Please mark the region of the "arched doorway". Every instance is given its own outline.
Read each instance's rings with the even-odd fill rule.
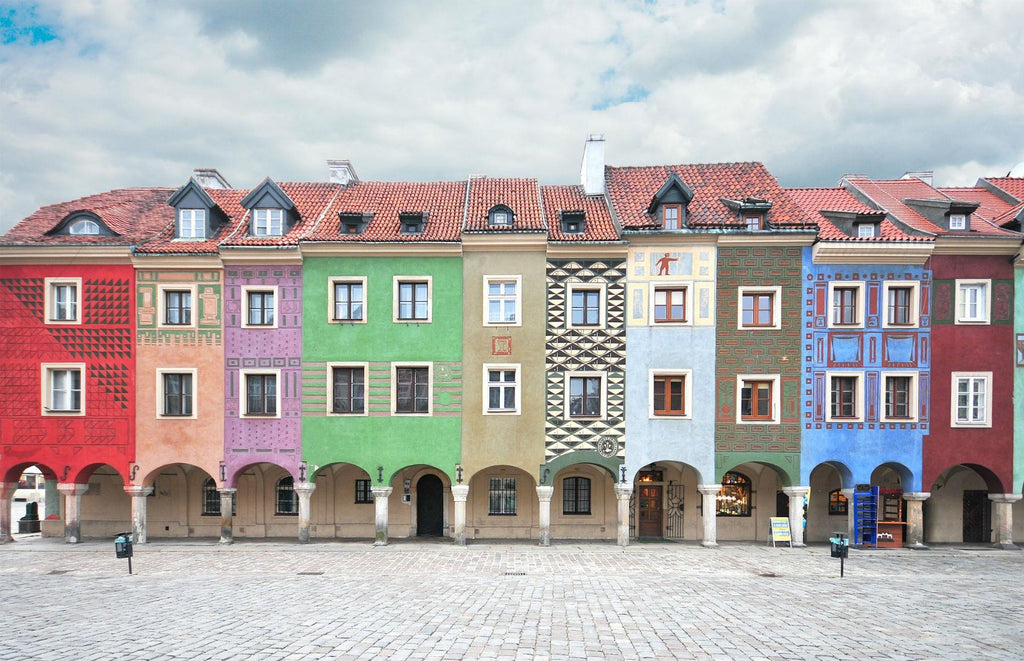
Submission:
[[[418,480],[416,488],[416,536],[442,536],[444,524],[443,499],[443,484],[437,476],[432,474],[426,474]]]

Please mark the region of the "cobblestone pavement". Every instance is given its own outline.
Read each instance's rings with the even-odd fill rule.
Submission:
[[[0,546],[0,660],[179,659],[593,659],[1024,659],[1024,553],[976,548],[851,551],[843,579],[826,546],[795,549],[736,544],[712,549],[673,543],[639,544],[624,548],[603,544],[557,543],[547,549],[524,543],[475,543],[461,549],[446,543],[397,542],[379,549],[364,543],[241,542],[225,547],[210,541],[157,541],[136,547],[131,577],[125,560],[115,560],[112,541],[91,541],[75,546],[36,537]]]

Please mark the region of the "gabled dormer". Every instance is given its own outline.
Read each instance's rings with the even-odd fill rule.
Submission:
[[[372,220],[373,216],[373,212],[339,212],[340,226],[340,231],[342,234],[355,235],[361,234]]]
[[[226,219],[225,214],[193,176],[185,185],[180,188],[168,199],[167,204],[175,208],[175,225],[174,238],[184,240],[204,240],[212,237],[220,226]]]
[[[829,220],[842,232],[848,236],[859,238],[873,238],[881,236],[881,223],[885,218],[885,213],[881,211],[864,212],[829,210],[820,210],[820,214]]]
[[[971,232],[971,215],[981,204],[967,201],[944,199],[905,199],[901,201],[916,212],[944,230],[955,232]]]
[[[503,204],[496,204],[488,211],[488,227],[513,227],[515,220],[515,214],[510,207]]]
[[[694,193],[676,174],[672,174],[665,183],[654,195],[647,209],[647,213],[653,217],[661,229],[668,230],[683,229],[687,223],[687,209],[690,202],[694,198]]]
[[[582,210],[559,210],[559,216],[560,224],[562,233],[568,235],[580,235],[586,233],[586,223],[585,212]]]
[[[50,235],[87,236],[117,236],[117,233],[110,229],[94,212],[84,210],[70,212],[59,223],[45,234]]]
[[[249,225],[250,236],[257,237],[280,237],[287,233],[299,219],[294,203],[283,190],[268,177],[241,200],[240,204],[249,211],[250,219]]]
[[[421,212],[399,211],[400,228],[401,234],[408,235],[415,235],[422,234],[429,216],[428,212]]]
[[[721,198],[722,203],[737,215],[738,219],[742,221],[746,229],[750,231],[756,231],[768,229],[768,214],[774,204],[765,198],[747,197],[739,200]]]

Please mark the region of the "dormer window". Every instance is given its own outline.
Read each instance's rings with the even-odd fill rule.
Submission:
[[[100,228],[98,223],[91,219],[87,218],[81,218],[71,222],[68,226],[68,235],[100,235]]]
[[[207,218],[206,209],[179,209],[179,232],[178,237],[184,239],[206,239]]]
[[[339,217],[341,221],[341,233],[348,234],[354,235],[362,233],[372,218],[373,213],[363,213],[339,212]]]
[[[510,208],[504,205],[496,205],[489,211],[488,218],[488,226],[511,226],[514,222],[514,213]]]
[[[267,208],[263,209],[255,209],[253,213],[253,224],[252,231],[253,235],[258,237],[271,236],[277,237],[283,235],[283,210],[279,208]]]
[[[682,219],[683,213],[681,204],[666,204],[661,206],[662,216],[662,228],[668,230],[682,229]]]
[[[757,231],[763,229],[764,216],[758,213],[756,214],[746,213],[743,217],[744,222],[748,231]]]
[[[949,229],[952,231],[965,231],[967,228],[967,214],[951,214],[948,216],[949,220]]]
[[[401,226],[401,233],[409,235],[417,235],[422,233],[425,225],[427,214],[423,212],[400,212],[399,215]]]
[[[858,238],[872,238],[876,236],[876,226],[872,223],[859,223],[855,225],[855,233]]]
[[[562,211],[560,214],[561,227],[564,234],[581,234],[585,232],[585,212],[581,211]]]

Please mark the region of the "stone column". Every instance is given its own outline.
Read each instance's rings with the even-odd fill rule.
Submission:
[[[147,513],[147,497],[154,492],[153,487],[125,485],[124,490],[131,498],[132,533],[133,543],[140,544],[147,542]]]
[[[551,501],[554,489],[553,486],[537,486],[536,489],[539,501],[539,542],[540,546],[550,546],[550,513]]]
[[[60,483],[57,490],[65,496],[65,537],[66,543],[75,544],[80,542],[81,536],[80,532],[81,524],[80,516],[81,504],[81,497],[88,489],[88,484],[70,483]]]
[[[707,484],[705,485],[698,485],[697,489],[702,495],[703,539],[701,545],[708,548],[715,548],[718,546],[717,541],[717,496],[721,489],[721,484]]]
[[[792,545],[794,547],[804,547],[804,499],[810,491],[810,487],[799,486],[794,487],[785,487],[781,490],[789,497],[789,517]]]
[[[904,493],[903,498],[906,502],[906,524],[904,542],[905,547],[918,550],[924,550],[928,548],[924,543],[923,510],[923,502],[931,496],[930,492],[915,492],[913,493]]]
[[[847,505],[847,533],[850,547],[856,546],[854,538],[855,532],[855,519],[854,496],[854,489],[842,489],[841,492],[846,499]]]
[[[219,543],[224,544],[229,544],[233,543],[233,517],[232,513],[233,509],[234,499],[237,489],[233,488],[219,488],[220,498],[220,538]]]
[[[18,486],[18,482],[0,482],[0,544],[5,544],[14,541],[12,535],[12,526],[13,522],[12,513],[12,507],[13,495]]]
[[[466,505],[469,489],[469,485],[463,485],[458,484],[450,486],[454,501],[454,545],[466,546]]]
[[[44,481],[45,489],[45,514],[40,512],[40,518],[45,519],[53,515],[60,518],[60,494],[57,488],[57,481],[48,479]]]
[[[617,500],[618,509],[617,512],[617,545],[622,546],[628,546],[631,532],[629,526],[629,506],[633,491],[632,484],[619,483],[615,485],[614,489]]]
[[[371,486],[371,490],[374,498],[375,510],[375,527],[376,529],[374,546],[386,546],[388,542],[388,499],[394,489],[389,486]]]
[[[301,482],[294,485],[293,488],[298,497],[298,542],[307,544],[310,540],[310,502],[311,496],[316,487],[315,483],[305,482]]]
[[[988,499],[994,503],[993,518],[996,530],[996,538],[995,547],[1005,550],[1019,550],[1018,546],[1013,543],[1012,526],[1012,504],[1022,498],[1022,494],[989,494]]]

